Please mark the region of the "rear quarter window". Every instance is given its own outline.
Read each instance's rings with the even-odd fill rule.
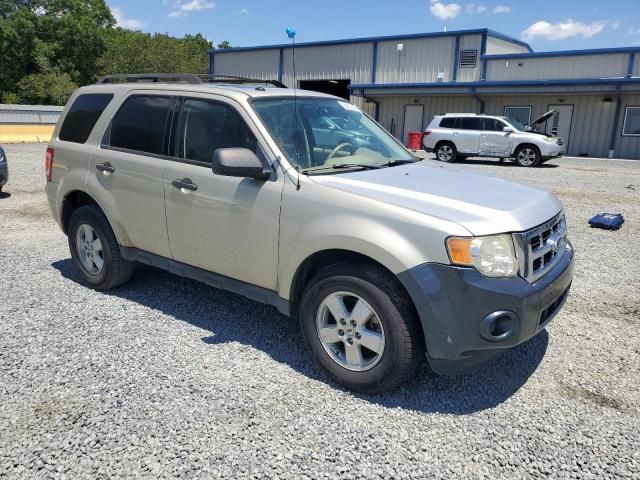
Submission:
[[[69,109],[63,122],[58,136],[59,140],[77,143],[85,143],[94,127],[107,106],[113,98],[113,94],[84,94],[77,97]]]
[[[459,118],[457,117],[451,117],[447,118],[443,118],[441,121],[439,126],[442,128],[459,128]]]

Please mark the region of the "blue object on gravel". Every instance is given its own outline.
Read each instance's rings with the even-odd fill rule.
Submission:
[[[624,218],[622,214],[602,213],[593,217],[588,223],[593,227],[611,230],[618,230],[622,226],[624,222]]]

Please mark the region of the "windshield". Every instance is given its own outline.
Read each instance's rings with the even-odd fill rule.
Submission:
[[[380,167],[415,161],[414,157],[398,143],[393,137],[356,107],[346,101],[330,98],[287,98],[258,99],[253,101],[253,107],[290,163],[298,168],[302,173],[339,171]]]
[[[521,123],[517,120],[511,117],[504,117],[505,120],[515,128],[520,131],[524,132],[528,130],[526,126]]]

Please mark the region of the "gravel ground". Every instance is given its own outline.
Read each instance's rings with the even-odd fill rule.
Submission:
[[[310,363],[294,323],[274,309],[144,266],[129,284],[105,295],[86,288],[72,267],[65,238],[50,217],[43,190],[43,145],[6,146],[12,176],[0,203],[0,478],[103,478],[107,477],[260,478],[579,478],[640,478],[640,201],[640,163],[562,158],[537,169],[523,169],[505,163],[469,161],[459,167],[544,186],[564,201],[578,260],[574,287],[565,308],[545,332],[503,356],[497,364],[476,373],[455,377],[435,377],[424,367],[414,381],[390,395],[357,396],[332,385]],[[585,221],[598,211],[624,212],[627,222],[618,233],[589,229]]]

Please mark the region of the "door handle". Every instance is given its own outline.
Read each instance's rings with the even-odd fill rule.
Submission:
[[[115,172],[115,168],[109,163],[111,162],[106,162],[102,163],[96,164],[96,170],[106,174]]]
[[[196,191],[198,187],[197,186],[197,185],[193,183],[191,179],[187,178],[183,178],[183,179],[172,180],[172,185],[176,188],[182,190]]]

